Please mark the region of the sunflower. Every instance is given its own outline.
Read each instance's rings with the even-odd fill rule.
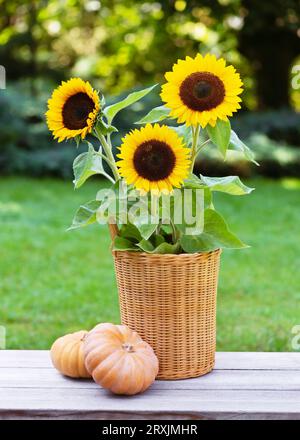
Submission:
[[[238,95],[242,92],[242,82],[239,75],[233,66],[227,66],[224,59],[218,59],[213,55],[207,54],[205,57],[199,54],[194,58],[188,57],[184,60],[180,60],[173,66],[173,70],[165,74],[167,82],[162,87],[161,98],[171,110],[171,116],[176,117],[179,123],[183,122],[188,125],[197,126],[199,123],[203,128],[208,124],[215,126],[217,119],[225,120],[240,108],[241,99]]]
[[[81,138],[85,138],[86,134],[91,132],[100,108],[100,102],[98,94],[92,87],[89,82],[86,82],[79,78],[73,78],[68,81],[61,84],[53,93],[51,97],[48,101],[48,110],[46,113],[47,122],[49,129],[53,132],[54,138],[58,138],[58,142],[77,136],[81,136]]]
[[[121,152],[118,156],[121,160],[117,162],[120,175],[125,178],[127,184],[131,184],[141,191],[164,192],[171,192],[174,187],[180,187],[183,181],[188,176],[190,162],[189,155],[189,149],[184,146],[183,141],[174,130],[166,126],[162,126],[148,124],[139,130],[135,129],[122,139],[122,144],[119,148]]]

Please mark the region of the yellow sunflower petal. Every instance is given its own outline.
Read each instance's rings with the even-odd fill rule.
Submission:
[[[122,140],[122,144],[120,148],[120,153],[117,155],[120,159],[117,163],[120,175],[126,180],[127,184],[133,184],[139,191],[156,193],[163,192],[171,192],[174,187],[180,187],[184,179],[188,176],[190,164],[189,149],[184,146],[183,141],[174,130],[166,126],[154,125],[148,124],[139,130],[136,129],[127,134]]]
[[[88,82],[86,82],[79,78],[71,78],[68,82],[62,81],[61,85],[54,90],[51,97],[48,101],[48,109],[46,113],[46,118],[49,130],[52,131],[54,138],[58,138],[58,142],[62,142],[63,140],[80,136],[84,139],[87,134],[91,132],[100,108],[100,101],[97,93]]]
[[[224,59],[217,59],[214,55],[208,54],[204,56],[199,54],[194,58],[188,57],[184,60],[178,60],[170,72],[165,73],[166,83],[162,86],[161,97],[167,107],[171,110],[170,115],[178,119],[178,122],[194,126],[199,124],[203,127],[209,124],[214,126],[217,119],[225,120],[240,108],[241,99],[238,95],[242,92],[242,82],[239,75],[233,66],[227,66]]]

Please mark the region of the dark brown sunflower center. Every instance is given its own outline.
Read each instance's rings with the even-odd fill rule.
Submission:
[[[86,93],[80,92],[68,98],[63,107],[62,113],[64,126],[71,130],[77,130],[86,127],[86,123],[88,118],[89,113],[94,110],[94,102]]]
[[[150,181],[156,181],[166,179],[172,172],[176,162],[176,157],[171,147],[167,143],[153,139],[145,142],[140,145],[135,152],[133,160],[135,169],[140,176]]]
[[[225,95],[225,90],[223,82],[214,74],[207,72],[195,72],[188,76],[182,83],[180,87],[180,96],[185,105],[192,110],[199,111],[211,110],[223,102]]]

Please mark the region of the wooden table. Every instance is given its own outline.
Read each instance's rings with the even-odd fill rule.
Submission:
[[[216,369],[208,375],[194,379],[174,381],[156,381],[148,391],[141,395],[130,397],[112,395],[89,380],[75,380],[62,377],[51,365],[48,351],[0,351],[0,419],[116,419],[245,419],[300,419],[300,353],[249,353],[245,352],[235,353],[216,353]]]

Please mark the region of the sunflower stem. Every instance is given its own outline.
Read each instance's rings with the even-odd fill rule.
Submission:
[[[161,219],[160,219],[155,231],[155,234],[158,235],[160,234],[161,224]]]
[[[195,158],[195,160],[201,150],[212,140],[208,139],[202,143],[198,148],[196,151]]]
[[[154,219],[154,221],[158,221],[159,223],[159,195],[155,194],[156,193],[151,193],[151,215]]]
[[[112,165],[111,161],[107,158],[108,157],[99,151],[96,151],[96,154],[102,158],[102,159],[106,161],[106,162],[110,167],[111,168],[113,164]]]
[[[191,161],[190,174],[194,173],[193,172],[195,161],[197,154],[197,146],[199,137],[200,129],[200,125],[198,124],[195,128],[195,130],[192,126],[192,138],[193,136],[191,151]]]
[[[111,142],[109,146],[104,136],[95,128],[95,132],[97,137],[101,144],[105,152],[107,158],[107,162],[109,165],[116,181],[118,181],[120,178],[118,171],[112,151]]]
[[[172,230],[172,238],[173,244],[176,244],[178,237],[177,238],[177,233],[174,222],[173,223],[172,219],[170,219],[170,223]]]
[[[102,172],[103,176],[104,176],[113,184],[115,184],[116,183],[113,177],[107,173],[103,170]],[[98,155],[107,162],[110,167],[111,167],[110,165],[110,161],[108,160],[106,156],[99,152],[96,152],[97,156]]]

